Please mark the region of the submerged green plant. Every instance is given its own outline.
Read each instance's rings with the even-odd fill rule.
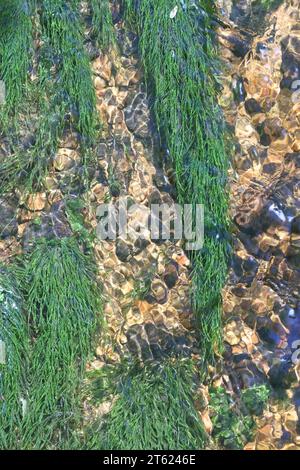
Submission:
[[[229,160],[224,143],[224,131],[221,113],[217,103],[218,86],[213,26],[214,3],[203,0],[197,2],[189,1],[174,6],[174,0],[124,0],[128,19],[131,24],[136,24],[140,39],[140,50],[149,87],[155,98],[154,109],[158,126],[165,141],[175,170],[175,179],[178,195],[178,202],[191,204],[195,209],[197,204],[203,204],[205,213],[205,237],[203,249],[192,253],[193,267],[192,277],[193,287],[193,303],[199,326],[204,364],[213,359],[215,352],[220,351],[222,347],[221,330],[221,291],[226,279],[230,249],[228,233],[229,223],[227,212],[228,207],[227,182],[226,176]]]
[[[34,144],[27,149],[21,149],[16,146],[14,153],[3,159],[0,163],[0,193],[5,193],[11,191],[17,186],[24,186],[24,189],[30,192],[36,188],[40,188],[44,178],[47,173],[58,146],[58,140],[62,133],[64,120],[64,115],[66,108],[60,93],[49,85],[49,89],[52,89],[53,95],[49,102],[45,95],[41,95],[40,101],[41,119],[35,134],[35,139]]]
[[[237,402],[221,387],[210,389],[210,401],[211,417],[213,425],[213,431],[212,436],[220,446],[230,449],[242,449],[246,443],[252,440],[256,425],[253,416],[258,416],[262,414],[265,408],[269,398],[269,389],[264,385],[258,385],[242,391],[239,402]]]
[[[243,448],[245,444],[251,440],[252,438],[254,424],[251,416],[243,416],[240,411],[239,414],[233,398],[221,387],[210,390],[210,398],[211,418],[213,426],[213,431],[212,436],[219,446],[234,450]]]
[[[93,432],[95,448],[129,450],[147,449],[152,450],[182,450],[203,448],[206,438],[204,430],[193,400],[193,367],[190,361],[182,361],[173,362],[169,361],[158,365],[149,365],[142,368],[138,366],[126,370],[124,374],[119,377],[115,391],[117,398],[99,430]]]
[[[74,0],[65,1],[59,0],[42,0],[40,12],[39,33],[43,41],[40,52],[38,71],[38,79],[34,87],[38,98],[37,111],[39,118],[32,145],[25,149],[18,146],[13,146],[14,150],[12,154],[0,161],[0,193],[11,191],[15,186],[24,186],[26,190],[31,191],[41,186],[44,178],[47,173],[58,146],[58,141],[67,126],[73,127],[79,132],[83,165],[86,174],[93,156],[91,149],[97,134],[96,100],[88,57],[84,47],[84,39],[78,12],[78,2]]]
[[[277,6],[281,3],[282,3],[282,0],[256,0],[254,3],[254,7],[261,8],[262,8],[265,10],[269,10]]]
[[[90,232],[85,225],[84,218],[81,211],[84,207],[84,201],[77,198],[69,199],[66,202],[66,215],[72,231],[80,241],[86,245],[90,250],[92,247],[92,243],[95,237],[95,234]]]
[[[20,430],[22,425],[23,417],[26,411],[27,395],[27,381],[29,350],[29,330],[24,312],[23,299],[18,287],[13,273],[9,272],[7,268],[0,267],[0,450],[16,449],[21,438]]]
[[[247,410],[248,410],[249,414],[253,415],[258,416],[262,414],[265,408],[270,396],[270,392],[269,388],[265,385],[256,385],[242,391],[242,402]]]
[[[86,145],[90,145],[95,136],[96,117],[95,112],[95,95],[92,80],[88,56],[83,45],[83,34],[81,24],[78,13],[78,4],[77,0],[42,0],[41,5],[41,20],[44,32],[50,39],[50,44],[59,60],[59,80],[58,85],[64,92],[66,102],[75,107],[74,111],[77,116],[75,120],[77,128],[81,135],[83,141]]]
[[[53,66],[55,60],[54,53],[50,46],[48,37],[43,35],[36,9],[33,8],[35,23],[35,33],[37,37],[43,38],[41,47],[39,51],[39,60],[37,70],[37,79],[28,87],[26,99],[20,109],[22,116],[22,133],[31,137],[29,145],[24,146],[18,142],[20,136],[15,132],[8,136],[10,142],[11,154],[0,161],[0,189],[1,193],[9,192],[17,186],[25,186],[25,190],[31,191],[32,189],[40,186],[57,148],[58,138],[63,133],[66,107],[62,90],[57,85]],[[26,108],[30,104],[31,113],[39,116],[33,120],[31,114]]]
[[[134,300],[144,300],[150,292],[151,290],[151,285],[155,275],[153,271],[153,270],[144,273],[142,279],[138,279],[134,281],[134,285],[133,290],[127,295],[129,296]]]
[[[115,39],[113,25],[112,17],[109,4],[109,0],[91,0],[92,14],[92,19],[93,31],[98,43],[99,47],[106,49],[111,46],[115,43]]]
[[[30,2],[22,0],[0,0],[0,79],[4,82],[6,91],[5,104],[0,110],[0,121],[2,125],[8,125],[8,120],[12,118],[11,114],[15,114],[20,105],[26,84],[30,64],[32,43],[32,25],[30,15]]]
[[[97,318],[101,305],[92,262],[80,249],[75,239],[64,238],[50,242],[42,240],[28,258],[24,267],[23,283],[26,288],[26,302],[33,338],[29,379],[30,390],[28,406],[23,425],[22,448],[40,449],[63,446],[65,441],[69,440],[80,418],[80,401],[79,390],[86,362],[90,352],[97,324]]]

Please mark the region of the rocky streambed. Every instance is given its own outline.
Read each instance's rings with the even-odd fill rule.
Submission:
[[[257,16],[250,2],[221,2],[229,26],[220,30],[222,49],[226,70],[223,78],[224,92],[221,98],[226,120],[234,136],[234,146],[232,166],[229,177],[233,226],[234,255],[227,285],[224,290],[224,333],[226,352],[224,357],[227,373],[223,379],[231,384],[233,390],[264,382],[272,386],[272,396],[269,407],[258,421],[258,430],[255,441],[246,445],[247,449],[299,449],[299,369],[296,350],[299,346],[300,323],[299,282],[299,232],[298,228],[299,210],[299,114],[300,104],[297,98],[300,68],[299,3],[286,1],[267,15]],[[259,25],[259,33],[251,24]]]
[[[300,450],[300,374],[297,353],[300,337],[300,237],[300,97],[298,93],[300,76],[300,15],[298,1],[286,0],[267,12],[249,0],[232,1],[220,0],[218,36],[220,44],[222,93],[220,99],[228,129],[228,154],[232,161],[228,177],[232,226],[233,257],[227,283],[223,290],[224,354],[210,370],[203,386],[196,378],[197,394],[196,407],[215,446],[231,448],[237,445],[250,450]],[[125,26],[119,2],[110,3],[117,44],[104,51],[99,51],[89,27],[89,9],[86,2],[82,2],[81,15],[86,24],[85,45],[90,58],[98,115],[102,123],[101,137],[95,149],[96,167],[90,177],[91,183],[88,189],[81,184],[82,166],[79,154],[80,138],[73,128],[66,129],[45,181],[45,190],[29,195],[17,191],[0,199],[0,260],[7,263],[30,246],[32,240],[40,237],[63,238],[76,231],[91,241],[103,290],[105,326],[98,341],[94,358],[87,366],[87,372],[101,371],[108,365],[114,367],[126,360],[137,360],[142,363],[159,363],[165,359],[184,356],[199,362],[198,336],[191,301],[191,264],[181,241],[152,240],[148,224],[151,204],[172,204],[177,199],[167,150],[158,135],[152,111],[152,97],[147,92],[138,47],[138,36]],[[130,239],[100,240],[94,237],[98,223],[97,208],[108,201],[117,208],[124,202],[133,208],[128,221],[133,234]],[[260,410],[260,402],[248,404],[256,424],[256,431],[250,438],[240,430],[239,423],[245,419],[243,393],[253,387],[265,387],[268,392],[267,406]],[[96,407],[88,397],[84,403],[86,422],[105,415],[110,411],[115,399],[111,397]],[[218,423],[217,408],[221,414],[228,410],[230,434],[216,440]],[[9,152],[6,136],[0,140],[0,159]],[[231,411],[238,417],[233,427],[231,420]]]

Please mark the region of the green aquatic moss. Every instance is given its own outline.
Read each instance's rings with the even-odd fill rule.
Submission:
[[[143,368],[136,366],[122,371],[116,370],[120,374],[115,386],[111,389],[112,377],[108,374],[106,378],[101,375],[101,380],[97,382],[101,389],[113,390],[117,394],[111,410],[105,418],[99,429],[93,429],[94,448],[117,450],[177,450],[202,449],[206,441],[206,436],[198,412],[195,408],[193,388],[193,367],[190,361],[170,361],[157,365],[148,365]]]
[[[17,448],[22,435],[20,434],[21,429],[27,402],[27,382],[29,351],[29,329],[24,311],[24,302],[16,281],[14,273],[0,265],[0,398],[0,449],[5,450]]]
[[[91,149],[94,143],[98,130],[96,110],[96,101],[88,56],[84,46],[84,36],[78,10],[79,6],[76,0],[65,1],[59,0],[43,0],[40,4],[40,9],[35,11],[36,25],[38,35],[42,40],[42,45],[39,53],[38,76],[36,82],[32,87],[31,93],[37,95],[37,113],[39,117],[32,144],[25,149],[13,144],[13,153],[0,161],[0,193],[10,192],[15,186],[20,186],[29,191],[40,189],[42,185],[58,146],[58,141],[66,128],[73,128],[78,131],[80,138],[82,160],[84,173],[83,177],[87,177],[88,168],[94,158]]]
[[[137,29],[140,37],[140,51],[145,70],[149,91],[154,95],[154,111],[162,139],[166,144],[174,169],[174,176],[178,194],[178,202],[190,204],[194,207],[198,204],[203,204],[205,213],[205,237],[203,249],[192,253],[193,267],[192,277],[194,310],[196,314],[204,364],[213,359],[214,353],[222,349],[221,318],[222,308],[221,291],[226,279],[230,249],[228,230],[229,229],[227,183],[226,178],[229,160],[224,143],[224,133],[223,118],[217,103],[217,96],[219,89],[214,33],[213,28],[214,2],[202,1],[197,2],[189,1],[175,5],[173,0],[124,0],[129,24]]]
[[[77,0],[71,0],[67,1],[59,0],[42,0],[41,5],[41,22],[45,33],[50,39],[50,44],[59,61],[59,78],[58,85],[64,91],[65,97],[65,101],[74,107],[75,119],[76,126],[81,135],[83,142],[89,145],[95,136],[95,127],[96,123],[95,110],[95,95],[92,81],[91,72],[88,56],[85,50],[83,42],[83,32],[78,10],[79,6]]]
[[[261,415],[266,407],[270,393],[268,388],[264,385],[257,385],[242,391],[241,395],[238,400],[230,395],[223,387],[213,388],[210,391],[210,413],[213,426],[213,431],[212,436],[218,445],[225,448],[233,450],[238,449],[243,449],[246,443],[252,441],[256,426],[253,416],[257,416]]]
[[[110,45],[111,47],[115,42],[115,38],[112,17],[110,9],[109,0],[91,0],[92,14],[92,19],[93,31],[98,43],[99,47],[103,49],[107,49]]]
[[[9,121],[16,112],[20,105],[26,86],[32,53],[32,33],[31,10],[31,1],[21,0],[0,0],[0,79],[4,82],[6,90],[5,105],[0,105],[0,121],[1,125],[7,127]]]
[[[63,447],[65,442],[70,440],[74,429],[80,421],[80,396],[79,392],[84,373],[85,365],[90,352],[98,321],[98,315],[101,310],[100,294],[98,290],[92,260],[82,252],[75,239],[65,239],[49,242],[42,240],[28,257],[24,265],[23,284],[26,288],[26,304],[33,337],[29,376],[29,393],[28,410],[23,423],[22,448],[31,449],[58,448]]]

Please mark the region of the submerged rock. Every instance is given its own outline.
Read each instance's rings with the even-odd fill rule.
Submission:
[[[292,83],[299,78],[299,2],[284,1],[276,3],[254,31],[251,51],[243,62],[238,61],[234,53],[228,54],[228,45],[224,54],[231,82],[232,95],[237,107],[232,106],[232,100],[228,98],[222,102],[230,128],[235,130],[236,144],[232,170],[229,177],[231,196],[231,215],[234,221],[234,255],[227,285],[224,291],[224,311],[227,321],[223,332],[228,350],[225,356],[225,370],[222,379],[228,390],[237,395],[239,388],[256,383],[267,384],[272,392],[269,410],[258,419],[258,431],[254,440],[245,448],[258,449],[299,448],[299,429],[297,430],[297,415],[294,401],[297,379],[297,367],[292,361],[292,345],[299,333],[298,309],[300,256],[299,191],[299,104],[292,89]],[[247,28],[255,24],[249,16],[257,15],[258,2],[226,2],[232,6],[228,10],[236,29],[246,19]],[[273,395],[280,396],[286,394],[290,404],[288,411],[276,401]]]

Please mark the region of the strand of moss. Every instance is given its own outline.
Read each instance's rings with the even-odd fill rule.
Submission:
[[[96,119],[95,105],[96,101],[92,80],[89,60],[83,44],[84,39],[81,22],[79,18],[78,10],[79,6],[77,0],[42,0],[41,7],[42,23],[52,46],[60,61],[60,81],[59,85],[64,90],[66,101],[75,107],[75,113],[77,114],[76,125],[84,144],[90,145],[95,137]]]
[[[105,50],[110,46],[111,46],[115,43],[115,39],[113,23],[112,16],[110,8],[109,0],[91,0],[92,14],[92,21],[93,31],[98,43],[99,47]]]
[[[119,370],[115,370],[112,377],[109,371],[106,378],[101,375],[95,379],[94,389],[101,392],[99,398],[103,399],[102,392],[106,389],[117,396],[111,410],[98,429],[94,428],[91,434],[89,444],[93,448],[112,450],[191,450],[204,448],[206,437],[198,412],[195,408],[193,384],[194,378],[194,368],[190,361],[176,359],[166,361],[159,365],[136,366]],[[114,383],[118,374],[116,389],[110,389],[109,383]]]
[[[178,202],[192,204],[194,208],[199,204],[203,204],[205,212],[205,237],[203,250],[192,253],[193,267],[193,302],[198,321],[204,364],[213,359],[215,352],[220,351],[222,347],[221,328],[221,291],[226,278],[230,247],[227,234],[229,223],[227,214],[228,206],[228,197],[226,187],[226,179],[228,160],[224,145],[224,132],[221,113],[217,103],[217,94],[219,87],[217,80],[216,57],[213,28],[214,2],[201,0],[196,2],[189,0],[174,7],[174,0],[124,0],[126,14],[130,24],[135,25],[140,36],[140,50],[149,87],[155,98],[154,110],[162,138],[166,142],[173,164],[178,195]]]
[[[75,239],[67,238],[49,242],[41,241],[27,259],[24,268],[23,283],[27,290],[26,301],[33,337],[30,372],[30,390],[28,408],[23,427],[22,448],[29,449],[63,448],[72,437],[73,430],[80,422],[80,408],[79,389],[97,325],[97,314],[101,308],[92,260],[81,251]]]
[[[7,128],[9,121],[16,112],[19,107],[23,95],[26,88],[27,78],[31,59],[32,43],[32,25],[30,16],[31,12],[31,6],[29,1],[19,0],[0,0],[0,80],[4,81],[6,94],[5,99],[5,104],[0,107],[0,122],[3,128]]]
[[[57,149],[59,139],[63,133],[65,115],[67,108],[61,90],[56,88],[56,83],[51,81],[50,76],[44,77],[49,73],[42,63],[39,68],[40,74],[40,81],[38,87],[40,91],[39,102],[40,121],[36,130],[34,144],[27,149],[20,149],[18,145],[14,145],[14,153],[3,159],[0,163],[0,182],[1,186],[0,190],[1,194],[12,191],[16,187],[23,187],[25,191],[31,192],[35,189],[41,188],[44,178],[47,173],[53,157]],[[51,96],[49,101],[44,90]]]
[[[5,450],[12,449],[16,449],[21,438],[20,431],[22,424],[24,414],[26,410],[27,394],[27,380],[29,349],[29,330],[23,308],[23,300],[16,283],[14,274],[4,267],[0,267],[0,398],[0,449]]]
[[[16,147],[14,153],[0,162],[0,193],[8,192],[17,186],[25,186],[25,190],[30,191],[40,188],[47,173],[57,149],[59,139],[67,125],[76,129],[80,135],[83,168],[87,173],[92,157],[91,147],[97,132],[97,121],[95,107],[95,96],[88,59],[83,43],[83,34],[78,13],[78,2],[75,0],[67,2],[59,0],[42,0],[40,14],[40,34],[43,41],[39,60],[38,81],[36,85],[36,89],[39,95],[39,109],[40,121],[35,133],[34,144],[25,150]]]
[[[216,442],[220,447],[232,450],[243,449],[246,443],[253,440],[256,427],[255,417],[262,415],[267,405],[270,395],[270,390],[264,385],[255,385],[242,391],[238,400],[233,398],[223,387],[211,388],[210,393],[210,411],[213,427],[212,436]]]

